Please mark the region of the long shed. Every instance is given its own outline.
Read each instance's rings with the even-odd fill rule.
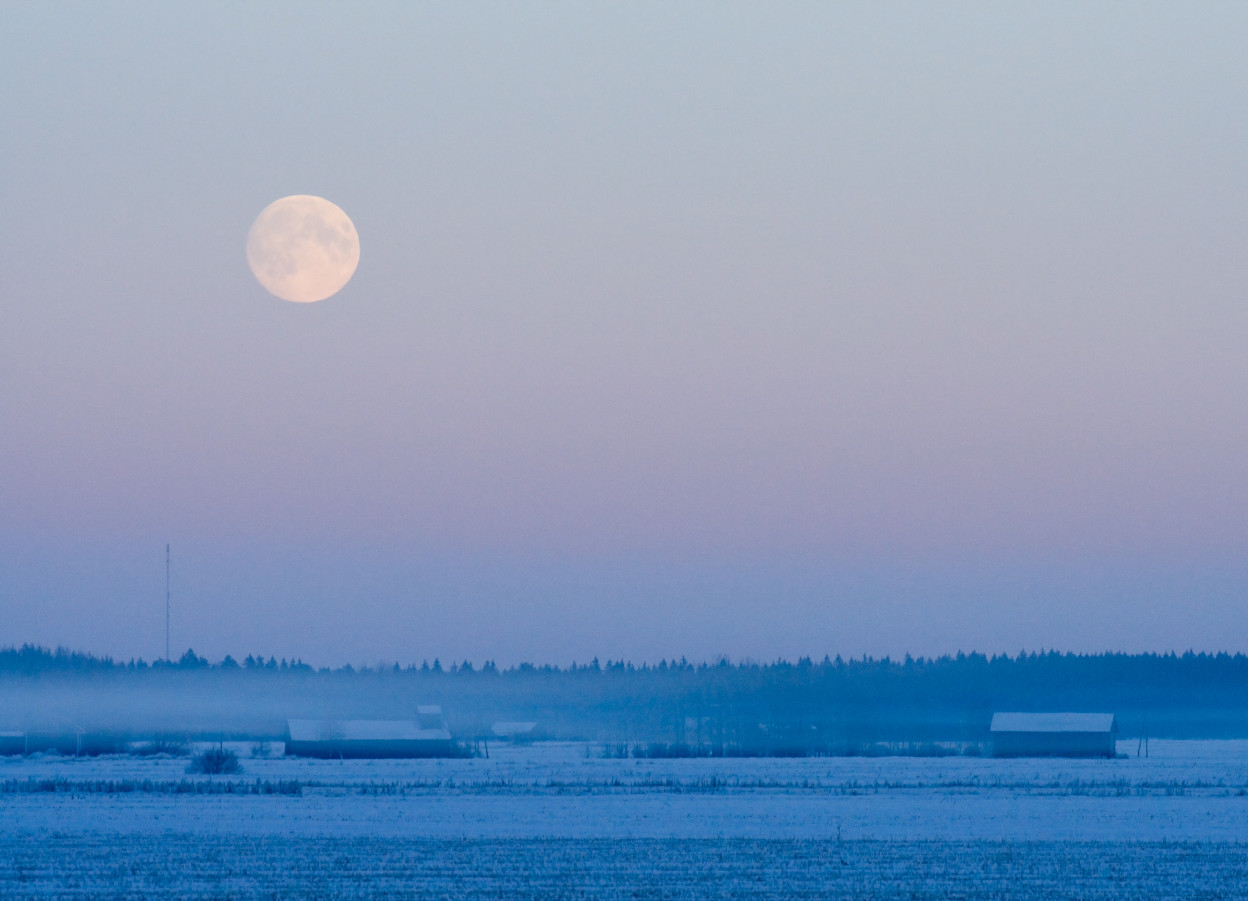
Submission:
[[[1114,757],[1116,753],[1117,727],[1114,715],[1109,713],[1032,713],[1000,712],[994,714],[990,729],[993,757]]]
[[[419,721],[399,720],[288,720],[288,736],[285,749],[286,755],[322,758],[415,758],[454,756],[455,748],[451,735],[437,710],[437,724],[429,722],[434,716],[424,708]]]

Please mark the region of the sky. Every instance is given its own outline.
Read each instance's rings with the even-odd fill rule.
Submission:
[[[1245,245],[1248,241],[1248,6],[1238,3],[406,3],[8,3],[0,50],[0,645],[35,643],[148,660],[165,656],[165,544],[171,545],[171,652],[300,657],[321,665],[431,660],[748,659],[1037,650],[1248,650],[1248,373]],[[287,194],[323,195],[348,213],[360,234],[360,267],[342,292],[317,304],[289,304],[266,293],[246,267],[246,233],[263,207]]]

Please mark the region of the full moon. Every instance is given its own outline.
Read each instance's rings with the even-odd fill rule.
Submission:
[[[246,250],[249,267],[259,283],[272,294],[287,301],[304,303],[320,301],[333,295],[344,287],[356,270],[360,253],[359,238],[353,223],[341,208],[324,198],[310,195],[291,195],[277,200],[261,211],[248,233]]]

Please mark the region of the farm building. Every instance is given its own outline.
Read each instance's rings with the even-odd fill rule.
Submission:
[[[89,733],[83,730],[45,730],[0,732],[0,755],[9,756],[42,753],[52,753],[67,756],[94,756],[118,753],[125,749],[125,743],[117,736],[104,733]]]
[[[288,720],[288,734],[285,750],[286,755],[323,758],[416,758],[454,756],[456,748],[442,716],[440,706],[421,706],[416,720]]]
[[[492,732],[497,738],[517,744],[532,741],[538,723],[531,721],[499,721],[492,724]]]
[[[993,757],[1037,757],[1050,756],[1073,757],[1114,757],[1116,753],[1117,724],[1113,714],[1095,713],[994,713],[990,729]]]

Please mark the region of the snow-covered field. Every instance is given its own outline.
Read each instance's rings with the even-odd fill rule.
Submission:
[[[187,776],[185,758],[0,758],[0,897],[140,897],[171,892],[192,897],[316,896],[335,897],[630,897],[629,885],[643,897],[1248,897],[1248,742],[1152,742],[1148,759],[1123,742],[1119,760],[1001,760],[970,758],[870,758],[637,760],[602,759],[596,746],[548,743],[527,748],[491,747],[489,760],[334,761],[250,757],[251,746],[236,745],[246,772],[236,776]]]
[[[1233,845],[1108,843],[890,842],[722,840],[465,840],[334,838],[245,840],[235,835],[136,837],[60,836],[50,843],[24,835],[4,845],[0,893],[4,898],[385,899],[613,899],[838,899],[927,901],[1009,899],[1131,899],[1242,899],[1248,879],[1245,848]]]

